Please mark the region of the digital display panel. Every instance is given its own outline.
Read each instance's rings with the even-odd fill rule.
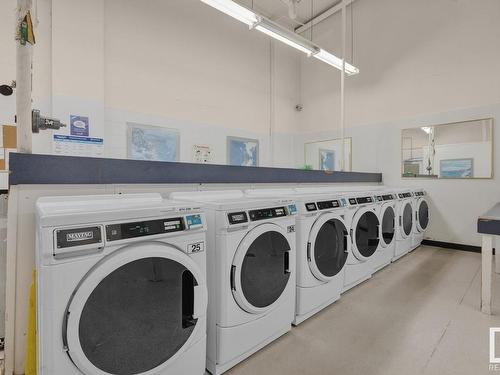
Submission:
[[[250,218],[251,221],[255,221],[269,219],[271,218],[287,216],[286,212],[285,207],[277,207],[275,208],[267,208],[263,209],[253,210],[249,212]]]
[[[108,241],[113,241],[132,238],[161,234],[186,230],[185,227],[183,218],[171,218],[167,219],[162,219],[147,221],[106,225],[106,236]]]
[[[327,201],[317,202],[318,209],[323,210],[325,209],[336,208],[340,207],[340,205],[339,201],[335,200],[331,201]]]

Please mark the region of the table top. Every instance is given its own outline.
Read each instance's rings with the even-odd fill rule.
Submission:
[[[490,209],[485,213],[478,218],[478,233],[483,234],[500,235],[500,203],[498,203]]]

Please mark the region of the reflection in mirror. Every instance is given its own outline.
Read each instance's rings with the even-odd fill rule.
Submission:
[[[493,119],[480,119],[470,121],[413,128],[402,130],[402,177],[456,178],[492,178],[493,132]]]
[[[305,143],[304,156],[305,168],[307,169],[331,171],[341,171],[341,162],[342,146],[341,139],[333,139],[328,140]],[[351,171],[351,158],[352,138],[344,138],[345,171]]]

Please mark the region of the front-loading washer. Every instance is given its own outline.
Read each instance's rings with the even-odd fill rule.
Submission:
[[[374,271],[374,264],[380,241],[380,223],[378,215],[378,207],[373,195],[368,192],[354,192],[343,194],[347,201],[346,218],[345,220],[349,229],[351,244],[351,250],[348,256],[345,274],[343,291],[346,291],[363,282],[371,278]]]
[[[295,203],[289,199],[253,199],[246,197],[242,191],[223,191],[176,192],[169,195],[173,199],[201,202],[206,210],[209,229],[207,233],[207,268],[209,292],[207,354],[207,368],[210,373],[218,375],[223,373],[290,330],[295,309],[295,219],[297,211]]]
[[[328,194],[301,194],[292,189],[258,189],[244,191],[250,197],[291,197],[296,203],[298,211],[296,228],[297,238],[296,246],[297,258],[296,265],[297,269],[295,317],[293,322],[294,326],[299,324],[339,299],[344,285],[345,267],[350,249],[350,243],[349,234],[344,220],[346,200],[342,197],[332,193]]]
[[[206,286],[205,217],[198,205],[164,201],[159,194],[56,197],[41,198],[36,202],[37,233],[36,237],[37,299],[38,375],[106,375],[127,374],[156,375],[203,374],[205,370],[207,290]]]
[[[396,213],[397,211],[396,222],[396,242],[395,253],[392,261],[395,261],[407,254],[412,249],[413,245],[414,218],[413,198],[413,194],[410,189],[403,188],[397,189],[396,187],[395,191],[397,198]]]
[[[425,231],[427,230],[430,220],[429,203],[427,199],[427,192],[423,189],[418,189],[413,191],[414,199],[414,206],[413,206],[415,214],[414,219],[416,224],[413,226],[412,245],[412,249],[414,249],[421,245],[424,238]]]
[[[397,204],[396,195],[390,190],[382,190],[380,191],[376,191],[376,199],[379,204],[378,213],[380,224],[380,238],[379,247],[375,255],[374,262],[374,272],[378,271],[390,264],[395,254],[396,240],[396,202]]]

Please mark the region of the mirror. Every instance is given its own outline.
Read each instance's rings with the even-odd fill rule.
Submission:
[[[341,171],[341,160],[342,146],[341,139],[331,139],[329,140],[318,141],[305,143],[304,148],[304,160],[305,164],[304,168],[307,169],[331,171]],[[351,171],[352,165],[351,159],[352,143],[352,138],[344,138],[345,171]]]
[[[493,174],[493,119],[492,118],[437,125],[425,125],[420,127],[402,130],[402,177],[451,178],[492,178]]]

